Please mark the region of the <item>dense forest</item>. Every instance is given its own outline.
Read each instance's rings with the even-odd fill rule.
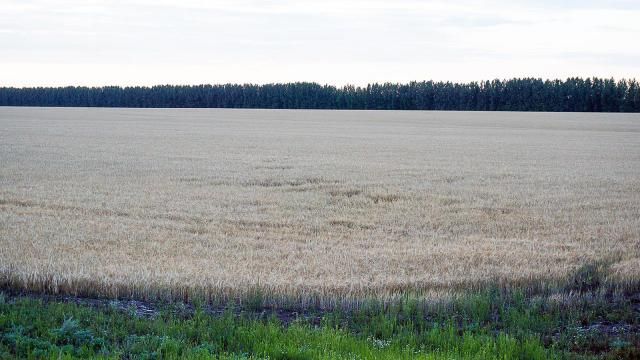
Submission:
[[[0,87],[0,106],[60,106],[83,107],[180,107],[237,108],[318,109],[458,110],[520,111],[640,112],[640,83],[635,80],[622,80],[591,78],[570,78],[566,80],[545,80],[533,78],[463,83],[425,81],[402,84],[393,83],[371,84],[365,87],[346,86],[338,87],[307,82],[257,85],[253,84],[235,84],[187,86],[165,85],[149,87],[48,87],[26,88]]]

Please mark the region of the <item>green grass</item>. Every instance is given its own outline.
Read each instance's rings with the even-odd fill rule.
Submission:
[[[321,322],[303,319],[284,324],[273,315],[265,315],[264,309],[239,308],[230,306],[224,314],[213,314],[208,306],[195,306],[194,310],[179,304],[155,305],[158,310],[154,317],[143,317],[110,305],[91,306],[62,302],[0,296],[0,358],[111,358],[156,359],[190,358],[195,359],[223,358],[316,359],[470,359],[640,358],[639,310],[629,295],[590,291],[562,299],[527,295],[523,292],[493,289],[440,302],[428,303],[409,298],[393,304],[369,301],[356,310],[317,313]],[[592,324],[612,324],[633,329],[625,332],[612,332]]]
[[[357,311],[346,314],[335,312],[324,315],[324,325],[335,326],[350,332],[407,343],[418,340],[417,346],[426,352],[439,348],[433,340],[425,341],[424,334],[428,334],[434,326],[440,329],[454,329],[459,336],[493,334],[497,336],[504,334],[522,343],[534,340],[553,352],[547,356],[573,357],[621,358],[640,359],[640,305],[636,294],[635,301],[631,294],[614,294],[605,292],[600,288],[593,292],[570,295],[566,293],[561,297],[527,296],[524,292],[493,289],[474,294],[469,294],[447,301],[424,305],[415,300],[408,299],[398,303],[385,305],[373,302]]]
[[[381,328],[365,333],[355,333],[327,323],[317,327],[300,322],[284,325],[273,319],[261,320],[237,315],[230,311],[221,316],[212,316],[199,309],[187,317],[167,309],[154,318],[140,318],[119,310],[107,308],[99,309],[67,303],[54,302],[48,303],[30,299],[18,299],[0,304],[0,358],[67,358],[86,357],[155,359],[160,358],[191,358],[196,359],[221,358],[320,359],[411,359],[492,358],[509,359],[513,358],[542,359],[557,355],[543,347],[539,340],[533,338],[519,339],[504,333],[493,334],[476,331],[461,332],[452,324],[433,325],[427,331],[414,333],[411,327],[391,327],[373,321],[371,326]]]

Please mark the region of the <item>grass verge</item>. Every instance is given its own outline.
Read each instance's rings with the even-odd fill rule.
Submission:
[[[222,313],[214,311],[209,305],[167,304],[147,304],[149,311],[141,315],[133,309],[124,309],[107,300],[90,305],[50,299],[7,296],[0,296],[0,358],[129,358],[133,359],[176,358],[206,359],[211,358],[328,359],[449,359],[454,358],[505,359],[590,358],[640,358],[640,299],[634,294],[614,294],[592,289],[563,295],[529,296],[523,292],[492,289],[424,306],[424,302],[408,298],[394,304],[370,301],[356,310],[319,312],[314,316],[289,316],[285,322],[270,310],[229,305]]]
[[[3,358],[68,358],[83,357],[152,359],[157,358],[191,358],[195,359],[218,358],[322,359],[328,358],[345,359],[395,359],[404,358],[441,359],[474,357],[479,358],[546,358],[554,354],[533,337],[521,340],[505,333],[493,334],[474,331],[459,332],[453,324],[434,325],[426,333],[409,333],[409,328],[398,329],[401,333],[378,337],[375,332],[358,334],[327,323],[319,326],[296,322],[285,326],[276,319],[257,319],[247,315],[237,316],[231,309],[221,316],[212,316],[199,307],[188,316],[166,309],[151,318],[141,318],[116,309],[104,308],[100,309],[68,303],[47,303],[32,299],[18,299],[4,302],[0,305],[0,353]]]

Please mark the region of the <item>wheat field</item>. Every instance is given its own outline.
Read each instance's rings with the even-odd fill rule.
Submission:
[[[504,285],[554,284],[587,263],[606,263],[608,279],[624,284],[640,280],[640,114],[623,114],[266,110],[172,109],[0,108],[0,283],[4,287],[40,292],[95,296],[184,299],[202,295],[210,299],[228,299],[258,292],[268,298],[327,302],[366,297],[389,298],[409,293],[423,295],[487,286],[496,283]]]

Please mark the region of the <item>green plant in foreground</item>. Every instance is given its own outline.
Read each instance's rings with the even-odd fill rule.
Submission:
[[[0,358],[121,358],[152,359],[191,358],[195,359],[228,358],[313,359],[441,359],[460,358],[541,359],[559,356],[552,351],[544,348],[538,339],[531,337],[519,339],[505,333],[490,334],[486,332],[462,331],[452,324],[434,325],[426,332],[415,332],[409,327],[394,328],[373,323],[375,328],[393,328],[390,332],[371,330],[368,334],[330,326],[315,327],[297,321],[287,326],[275,320],[259,320],[234,315],[230,310],[222,316],[212,316],[199,309],[190,316],[184,317],[165,310],[153,318],[139,318],[111,308],[99,309],[63,303],[45,303],[33,300],[18,299],[0,304]],[[384,339],[372,334],[386,335]]]
[[[0,358],[132,358],[137,359],[178,358],[363,359],[425,359],[476,358],[480,359],[593,358],[640,358],[640,316],[634,296],[603,287],[597,268],[582,268],[568,282],[566,292],[531,293],[524,289],[489,288],[483,291],[461,295],[443,301],[429,302],[408,296],[399,301],[390,303],[370,299],[362,302],[357,309],[337,309],[318,313],[321,322],[293,316],[283,324],[263,306],[264,296],[258,292],[247,301],[230,304],[222,316],[205,302],[161,304],[149,305],[155,308],[151,317],[141,317],[135,308],[122,308],[109,303],[95,307],[4,296],[0,292]]]

